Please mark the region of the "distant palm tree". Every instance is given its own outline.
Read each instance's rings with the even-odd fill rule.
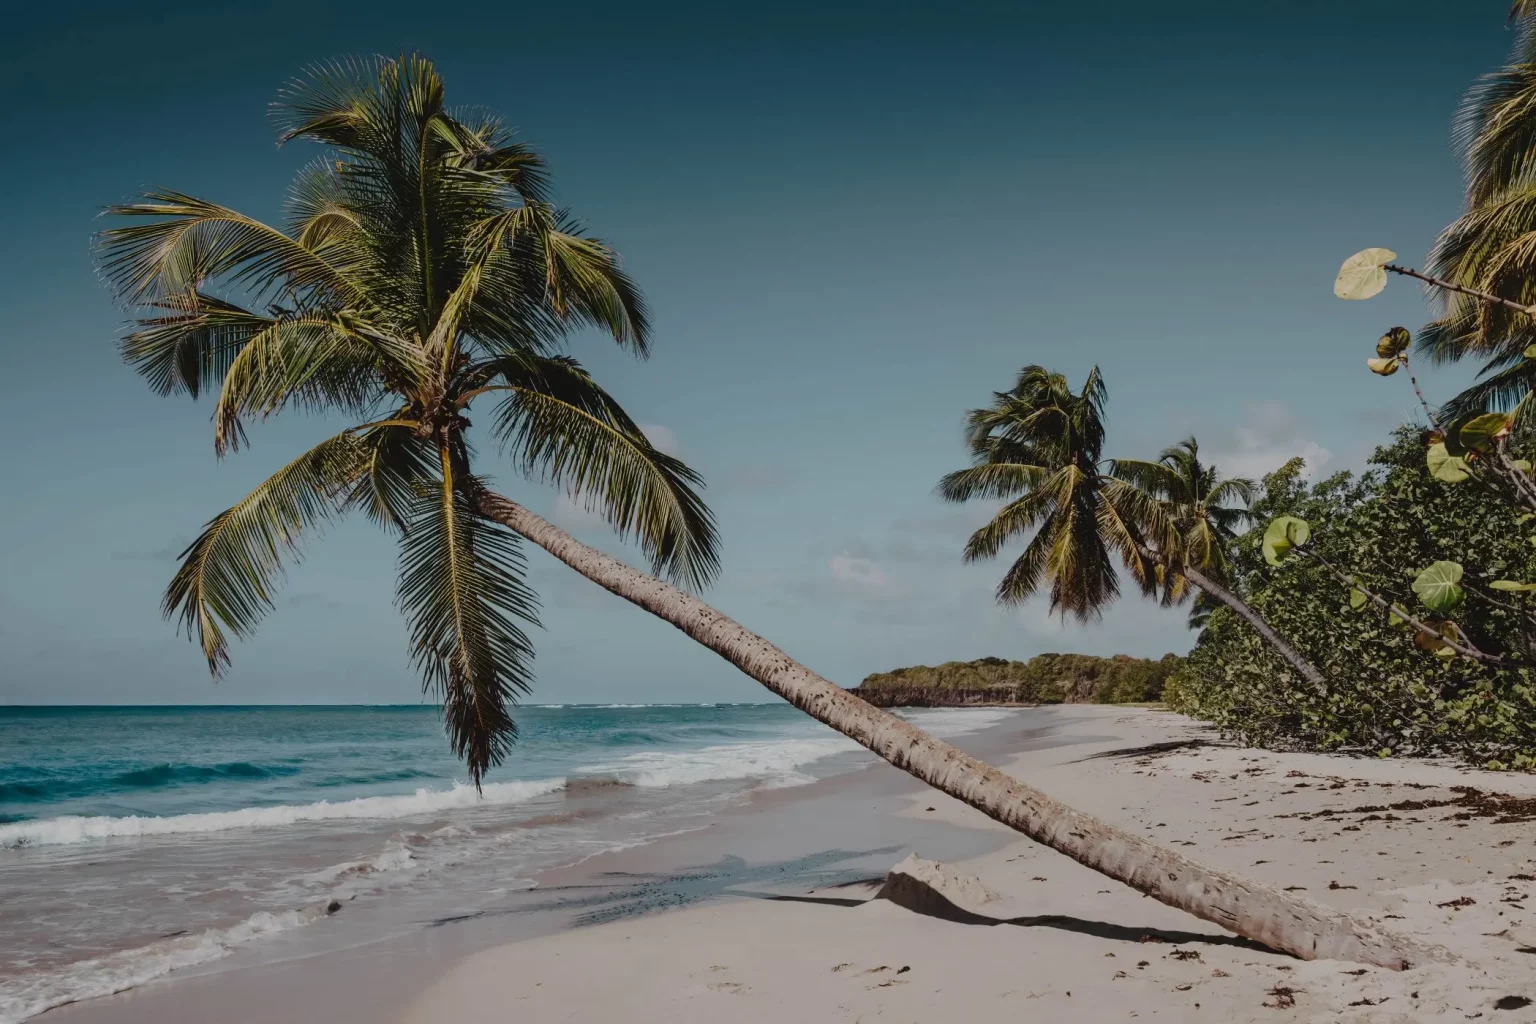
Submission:
[[[197,395],[218,385],[214,440],[221,453],[242,442],[244,420],[294,407],[345,412],[363,421],[305,453],[213,521],[185,552],[164,604],[181,617],[216,673],[228,662],[226,631],[243,637],[269,608],[282,561],[306,531],[347,509],[360,509],[401,536],[399,602],[410,620],[413,650],[427,686],[441,698],[450,738],[476,782],[507,753],[516,731],[508,707],[530,684],[531,646],[520,624],[534,619],[534,597],[525,580],[518,537],[529,539],[595,583],[679,628],[790,703],[936,788],[1094,869],[1242,935],[1306,958],[1337,956],[1400,968],[1422,956],[1411,941],[1379,932],[1347,915],[1203,866],[1177,852],[1083,814],[842,690],[693,595],[590,548],[521,505],[486,488],[467,437],[471,402],[495,399],[490,431],[524,472],[595,504],[620,534],[638,539],[657,572],[694,588],[709,581],[718,569],[715,524],[694,490],[698,476],[654,447],[617,403],[556,347],[572,327],[596,326],[641,355],[648,336],[643,304],[612,253],[549,206],[541,161],[490,118],[455,116],[443,104],[443,85],[429,62],[413,57],[323,68],[287,90],[276,109],[284,140],[308,138],[331,148],[297,180],[285,229],[269,227],[217,204],[164,190],[111,212],[138,221],[101,234],[105,277],[143,314],[123,342],[124,355],[160,392]]]
[[[991,521],[972,534],[964,550],[965,561],[995,558],[1009,542],[1031,536],[1024,550],[1006,572],[996,591],[1000,602],[1021,603],[1050,582],[1050,610],[1088,620],[1119,595],[1117,567],[1123,567],[1145,597],[1160,594],[1166,603],[1181,600],[1190,585],[1239,613],[1305,679],[1318,689],[1326,685],[1319,670],[1224,584],[1227,542],[1247,512],[1226,505],[1234,497],[1246,498],[1253,491],[1250,481],[1222,481],[1200,463],[1193,439],[1164,452],[1157,463],[1103,460],[1106,387],[1097,367],[1076,394],[1064,377],[1033,364],[1022,369],[1011,391],[994,393],[992,405],[968,413],[967,441],[973,466],[946,475],[937,487],[941,496],[957,503],[985,497],[1007,501]]]
[[[1251,524],[1253,518],[1247,507],[1256,495],[1256,483],[1246,478],[1222,479],[1216,468],[1200,462],[1198,440],[1190,437],[1162,451],[1155,462],[1119,459],[1109,462],[1109,474],[1157,497],[1179,538],[1178,561],[1200,571],[1217,583],[1229,586],[1231,565],[1230,551],[1240,529]],[[1174,572],[1165,585],[1165,598],[1173,604],[1190,595],[1186,577]]]
[[[1024,551],[1006,572],[997,589],[998,600],[1006,604],[1022,603],[1049,581],[1051,610],[1087,621],[1120,594],[1117,568],[1123,564],[1146,595],[1156,591],[1153,567],[1137,553],[1143,544],[1142,525],[1156,510],[1155,503],[1101,472],[1106,389],[1098,368],[1091,371],[1080,393],[1074,393],[1065,377],[1033,364],[1022,369],[1011,391],[994,393],[992,405],[968,413],[966,438],[973,466],[943,476],[937,491],[945,500],[1009,499],[992,520],[972,534],[963,552],[966,562],[996,557],[1008,543],[1033,533]]]

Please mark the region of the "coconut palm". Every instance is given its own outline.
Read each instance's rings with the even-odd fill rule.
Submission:
[[[1526,305],[1536,302],[1536,3],[1520,0],[1511,7],[1510,19],[1519,28],[1514,52],[1505,67],[1479,80],[1465,97],[1455,121],[1454,136],[1466,169],[1467,210],[1441,233],[1429,256],[1427,270],[1430,276]],[[1479,381],[1447,404],[1445,412],[1453,417],[1488,408],[1510,410],[1536,386],[1536,365],[1522,353],[1536,340],[1536,325],[1528,315],[1504,305],[1482,301],[1476,296],[1435,289],[1439,315],[1419,333],[1419,349],[1436,362],[1451,362],[1470,357],[1483,360]]]
[[[283,140],[310,139],[328,147],[325,157],[299,176],[284,228],[270,227],[214,203],[163,190],[112,211],[133,223],[104,232],[100,241],[104,275],[140,314],[123,352],[157,390],[197,395],[218,386],[213,432],[220,452],[243,442],[245,421],[295,407],[344,412],[360,421],[296,459],[210,525],[188,549],[165,598],[166,611],[180,616],[216,674],[228,662],[227,635],[246,636],[269,607],[282,562],[307,531],[340,513],[359,509],[401,537],[399,597],[425,684],[442,700],[449,735],[476,781],[507,752],[516,732],[508,706],[530,685],[531,647],[522,626],[533,619],[535,598],[523,575],[520,540],[531,541],[598,585],[670,623],[794,705],[914,776],[1094,869],[1248,937],[1304,957],[1342,957],[1399,967],[1421,955],[1410,941],[1377,932],[1340,912],[1233,877],[1073,810],[832,684],[691,594],[717,572],[715,528],[691,470],[653,448],[628,414],[558,347],[573,327],[597,327],[640,355],[649,344],[644,306],[611,251],[550,206],[542,163],[490,118],[450,114],[434,67],[414,57],[324,67],[287,89],[276,109]],[[491,400],[490,433],[524,474],[583,498],[647,553],[656,576],[643,573],[582,543],[485,483],[468,437],[472,402]]]
[[[1085,620],[1093,618],[1119,595],[1118,567],[1124,565],[1145,595],[1156,592],[1155,567],[1138,553],[1145,544],[1142,527],[1158,512],[1155,503],[1100,471],[1104,438],[1104,406],[1108,395],[1099,369],[1093,368],[1079,393],[1074,393],[1065,377],[1035,365],[1022,368],[1011,391],[994,393],[992,405],[968,413],[966,439],[973,465],[943,477],[937,490],[945,500],[1010,499],[988,523],[973,533],[963,550],[966,562],[995,558],[1009,542],[1033,533],[1032,539],[998,584],[997,599],[1011,605],[1031,598],[1048,580],[1051,611]]]
[[[1109,463],[1110,474],[1158,498],[1179,536],[1179,558],[1218,583],[1228,584],[1231,569],[1230,550],[1239,530],[1253,521],[1247,508],[1256,494],[1256,483],[1246,478],[1222,479],[1215,466],[1207,466],[1200,461],[1198,440],[1192,436],[1161,452],[1156,461],[1116,459]],[[1174,573],[1165,590],[1170,603],[1182,600],[1190,594],[1186,579]]]
[[[1193,440],[1164,452],[1158,463],[1103,460],[1106,387],[1097,367],[1089,375],[1080,393],[1073,393],[1064,376],[1027,365],[1010,391],[994,393],[992,404],[968,414],[967,439],[973,465],[945,476],[937,488],[944,499],[960,502],[981,498],[1007,501],[993,518],[971,536],[964,550],[965,561],[995,558],[1009,542],[1033,534],[998,586],[997,599],[1008,604],[1022,602],[1050,583],[1050,610],[1089,620],[1118,596],[1117,569],[1123,567],[1144,596],[1160,595],[1166,604],[1184,598],[1190,585],[1244,617],[1313,687],[1325,686],[1321,673],[1254,610],[1223,584],[1227,539],[1245,514],[1225,503],[1252,493],[1248,481],[1223,482],[1201,464]]]
[[[355,423],[291,461],[233,507],[217,515],[184,553],[163,603],[197,641],[215,676],[229,663],[228,636],[248,636],[271,605],[277,577],[304,534],[343,512],[359,510],[400,537],[399,603],[410,623],[411,649],[426,686],[441,699],[448,735],[475,782],[506,754],[517,730],[509,708],[530,685],[533,650],[524,627],[536,621],[536,596],[526,582],[519,537],[475,508],[481,486],[468,433],[473,403],[488,404],[485,423],[522,472],[588,500],[621,535],[636,538],[658,572],[696,588],[718,571],[716,528],[691,469],[655,448],[617,402],[560,348],[573,328],[597,327],[638,356],[647,353],[649,330],[644,302],[610,250],[550,204],[542,160],[492,117],[451,114],[436,70],[420,58],[321,67],[288,87],[273,108],[282,141],[312,140],[329,150],[300,173],[288,196],[286,224],[274,228],[213,202],[162,189],[108,212],[129,222],[102,231],[98,250],[105,277],[140,316],[121,344],[124,357],[162,394],[218,391],[213,412],[214,444],[220,455],[243,444],[246,422],[296,407],[340,412]]]

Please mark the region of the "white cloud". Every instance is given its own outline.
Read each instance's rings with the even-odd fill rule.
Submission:
[[[891,589],[892,583],[880,566],[871,559],[855,555],[845,551],[831,559],[829,566],[834,580],[851,590],[867,593],[885,593]]]
[[[1202,461],[1217,466],[1225,477],[1247,477],[1257,479],[1277,469],[1293,457],[1301,456],[1306,462],[1304,477],[1318,479],[1335,454],[1307,435],[1304,425],[1287,403],[1278,400],[1250,403],[1245,409],[1242,423],[1226,437],[1209,446],[1202,446]]]
[[[640,429],[655,448],[665,454],[680,459],[682,455],[682,447],[675,431],[666,426],[653,424],[641,424]]]
[[[585,499],[575,498],[563,492],[558,498],[552,517],[556,524],[571,532],[585,531],[608,528],[606,521],[599,512],[587,509]]]

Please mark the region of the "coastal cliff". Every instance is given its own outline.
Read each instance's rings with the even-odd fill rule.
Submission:
[[[1182,660],[1171,653],[1157,660],[1118,655],[1106,658],[1086,655],[1046,653],[1024,662],[989,657],[967,662],[949,662],[936,666],[917,666],[868,675],[853,692],[879,707],[928,707],[1056,703],[1128,703],[1160,700],[1166,681]]]

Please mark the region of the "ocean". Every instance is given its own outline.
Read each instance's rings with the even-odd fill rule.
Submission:
[[[706,826],[721,810],[763,787],[792,787],[873,764],[874,757],[786,704],[528,706],[519,710],[520,739],[507,763],[489,775],[480,794],[464,783],[434,707],[0,708],[0,1024],[12,1024],[67,1002],[123,990],[181,968],[212,969],[220,958],[304,928],[321,950],[334,910],[366,908],[369,936],[398,933],[533,885],[532,874]],[[923,709],[904,714],[936,735],[957,736],[996,724],[1011,713],[995,709]]]

